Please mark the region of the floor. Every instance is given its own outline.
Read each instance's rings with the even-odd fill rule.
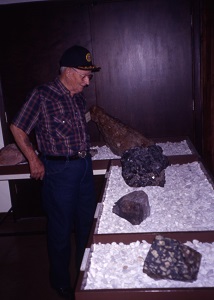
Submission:
[[[48,272],[48,260],[46,244],[46,222],[45,218],[22,219],[15,222],[11,213],[0,225],[0,299],[5,300],[44,300],[56,300],[61,299],[50,286]],[[73,283],[75,279],[74,260],[72,256],[71,269]],[[73,235],[71,238],[71,243],[74,244]]]

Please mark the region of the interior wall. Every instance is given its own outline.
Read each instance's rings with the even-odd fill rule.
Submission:
[[[5,107],[7,114],[9,124],[24,101],[27,94],[36,86],[42,83],[53,80],[58,74],[60,57],[64,50],[74,44],[79,44],[87,48],[92,51],[89,14],[87,5],[80,5],[62,1],[63,2],[39,3],[23,4],[4,6],[0,11],[0,24],[1,36],[4,46],[0,48],[1,54],[1,63],[2,85]],[[88,100],[88,106],[91,106],[91,102],[95,100],[95,94],[94,81],[85,93]],[[12,137],[9,131],[8,132],[12,142]],[[3,30],[7,25],[7,31]]]
[[[203,155],[205,162],[207,166],[212,172],[214,175],[214,88],[213,90],[214,84],[214,2],[211,0],[207,0],[202,3],[204,4],[202,10],[203,11],[202,18],[202,31],[203,35],[202,44],[202,67],[201,82],[203,94],[203,105],[202,109],[203,115]]]
[[[5,101],[5,108],[8,113],[8,119],[10,120],[22,104],[27,94],[31,89],[40,84],[53,79],[58,75],[60,57],[64,50],[74,44],[81,44],[91,50],[90,26],[89,22],[88,9],[86,6],[73,6],[66,2],[62,5],[54,2],[52,3],[38,3],[11,5],[0,8],[1,16],[0,20],[1,24],[1,37],[2,41],[1,54],[1,63],[2,85],[3,93]],[[4,30],[7,26],[7,31]],[[13,102],[13,107],[10,106]]]
[[[193,55],[194,49],[198,50],[198,43],[193,43],[193,29],[192,8],[198,0],[137,0],[131,1],[127,0],[67,1],[61,0],[19,4],[4,5],[0,7],[0,36],[1,40],[0,55],[0,66],[2,90],[0,101],[2,125],[5,143],[14,142],[8,126],[16,112],[23,103],[27,94],[37,85],[54,79],[58,74],[60,56],[64,50],[74,44],[79,44],[88,48],[93,54],[94,62],[102,68],[85,91],[88,108],[94,104],[101,106],[110,114],[149,137],[166,137],[189,136],[194,144],[196,119],[193,109],[197,109],[197,124],[201,124],[200,116],[201,110],[199,97],[196,104],[194,97],[195,82],[193,74],[195,71],[194,67],[199,65],[198,56]],[[101,137],[94,123],[90,122],[90,130],[92,141],[99,141]],[[19,194],[14,197],[23,197],[22,191],[27,191],[27,181]],[[198,28],[195,29],[194,38],[199,36]],[[201,143],[201,138],[198,134],[197,138]],[[6,119],[3,110],[8,114]]]
[[[96,5],[92,8],[92,33],[95,56],[102,65],[102,71],[97,80],[97,103],[111,114],[136,129],[151,137],[177,136],[186,135],[193,137],[193,124],[192,67],[191,12],[191,1],[184,1],[152,0],[148,1],[127,1],[115,3],[107,3]]]
[[[102,67],[101,72],[97,74],[91,86],[85,91],[89,107],[93,104],[98,104],[110,114],[149,137],[184,136],[188,135],[192,139],[194,138],[193,115],[192,80],[191,16],[191,1],[175,0],[177,1],[159,0],[127,1],[98,1],[91,4],[73,4],[67,1],[11,5],[3,7],[0,11],[0,25],[2,44],[0,57],[3,95],[9,123],[23,102],[27,93],[36,85],[53,79],[58,73],[58,63],[61,53],[72,44],[81,44],[91,50],[96,64]],[[99,135],[94,125],[91,125],[92,140],[99,140]]]

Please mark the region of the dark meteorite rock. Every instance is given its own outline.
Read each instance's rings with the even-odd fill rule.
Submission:
[[[143,268],[143,272],[149,276],[154,279],[168,279],[180,281],[184,281],[191,282],[197,279],[197,275],[199,270],[201,259],[201,254],[195,250],[185,245],[174,239],[168,238],[159,235],[155,237],[153,242],[145,260]]]
[[[146,146],[154,144],[154,142],[148,139],[142,134],[126,125],[122,123],[122,122],[106,113],[103,109],[97,106],[93,106],[90,110],[91,120],[96,123],[101,134],[106,144],[111,150],[115,155],[121,156],[125,150],[132,148],[136,146]]]
[[[163,152],[161,147],[157,145],[152,145],[147,147],[138,147],[132,148],[124,152],[121,158],[122,170],[122,175],[126,183],[127,184],[132,187],[159,186],[163,187],[165,183],[165,169],[169,164],[168,158],[161,153]]]
[[[134,191],[120,198],[115,204],[112,210],[113,212],[114,213],[130,222],[133,225],[138,225],[150,215],[150,208],[148,200],[148,197],[146,193],[142,191]]]

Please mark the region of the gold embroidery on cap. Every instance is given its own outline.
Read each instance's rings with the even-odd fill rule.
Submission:
[[[92,54],[88,53],[86,55],[86,60],[89,62],[91,62],[91,55]]]

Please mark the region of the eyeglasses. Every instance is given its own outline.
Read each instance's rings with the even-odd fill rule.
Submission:
[[[81,76],[82,80],[86,80],[84,79],[88,77],[89,81],[90,80],[93,78],[93,74],[86,75],[82,74],[79,72],[74,68],[72,68],[73,70]]]

